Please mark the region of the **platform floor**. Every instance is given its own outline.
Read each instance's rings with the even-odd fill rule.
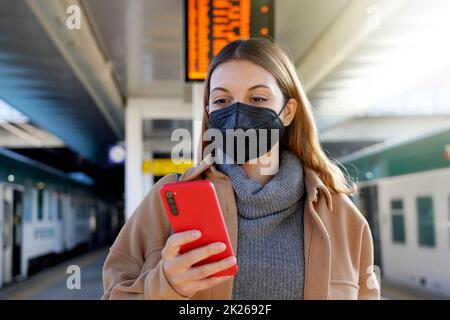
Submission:
[[[34,300],[93,300],[100,299],[103,293],[102,278],[102,267],[108,251],[107,249],[103,249],[66,261],[56,266],[41,272],[27,279],[0,289],[0,299],[15,300],[27,299]],[[67,287],[67,280],[70,275],[66,273],[66,268],[71,265],[76,265],[80,267],[81,272],[80,283],[82,288],[70,290]]]
[[[103,292],[102,279],[102,267],[107,254],[108,250],[104,248],[67,261],[56,266],[41,272],[25,280],[0,289],[0,299],[11,300],[23,299],[66,300],[96,300],[101,298]],[[410,300],[435,299],[442,299],[442,297],[415,291],[390,283],[382,282],[382,299]],[[69,275],[66,272],[66,268],[71,265],[78,265],[81,270],[81,289],[68,290],[66,282]]]

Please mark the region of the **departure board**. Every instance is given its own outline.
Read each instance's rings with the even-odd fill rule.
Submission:
[[[234,40],[241,39],[247,39],[253,36],[269,36],[273,37],[273,1],[253,0],[185,0],[185,75],[186,81],[203,81],[206,76],[209,63],[212,58],[228,43]]]

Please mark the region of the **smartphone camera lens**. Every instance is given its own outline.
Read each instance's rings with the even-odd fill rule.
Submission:
[[[173,204],[168,205],[170,206],[170,211],[171,209],[172,214],[177,215],[178,215],[178,211],[177,207]]]
[[[167,199],[171,212],[174,215],[178,215],[178,210],[175,203],[172,192],[166,192],[165,195]]]

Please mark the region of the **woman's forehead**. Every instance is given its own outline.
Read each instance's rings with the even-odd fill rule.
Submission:
[[[217,66],[211,75],[210,86],[210,91],[217,87],[223,88],[233,92],[234,89],[247,90],[257,85],[264,85],[268,87],[272,90],[276,90],[277,84],[273,75],[268,71],[262,67],[249,61],[241,60],[233,60],[221,64]]]

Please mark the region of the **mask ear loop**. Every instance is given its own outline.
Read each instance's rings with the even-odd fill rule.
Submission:
[[[279,112],[270,120],[265,123],[266,124],[271,122],[278,118],[285,108],[286,107],[289,100],[289,98],[288,98]],[[281,119],[280,120],[281,122]]]
[[[282,138],[280,141],[280,148],[281,150],[288,149],[288,147],[284,140]],[[278,118],[286,107],[290,98],[287,98],[287,99],[284,104],[283,106],[277,115]],[[282,121],[280,117],[280,120],[283,124],[284,125],[283,121]]]
[[[277,116],[278,118],[286,107],[288,103],[289,99],[287,99],[284,104],[280,111],[277,113]]]

